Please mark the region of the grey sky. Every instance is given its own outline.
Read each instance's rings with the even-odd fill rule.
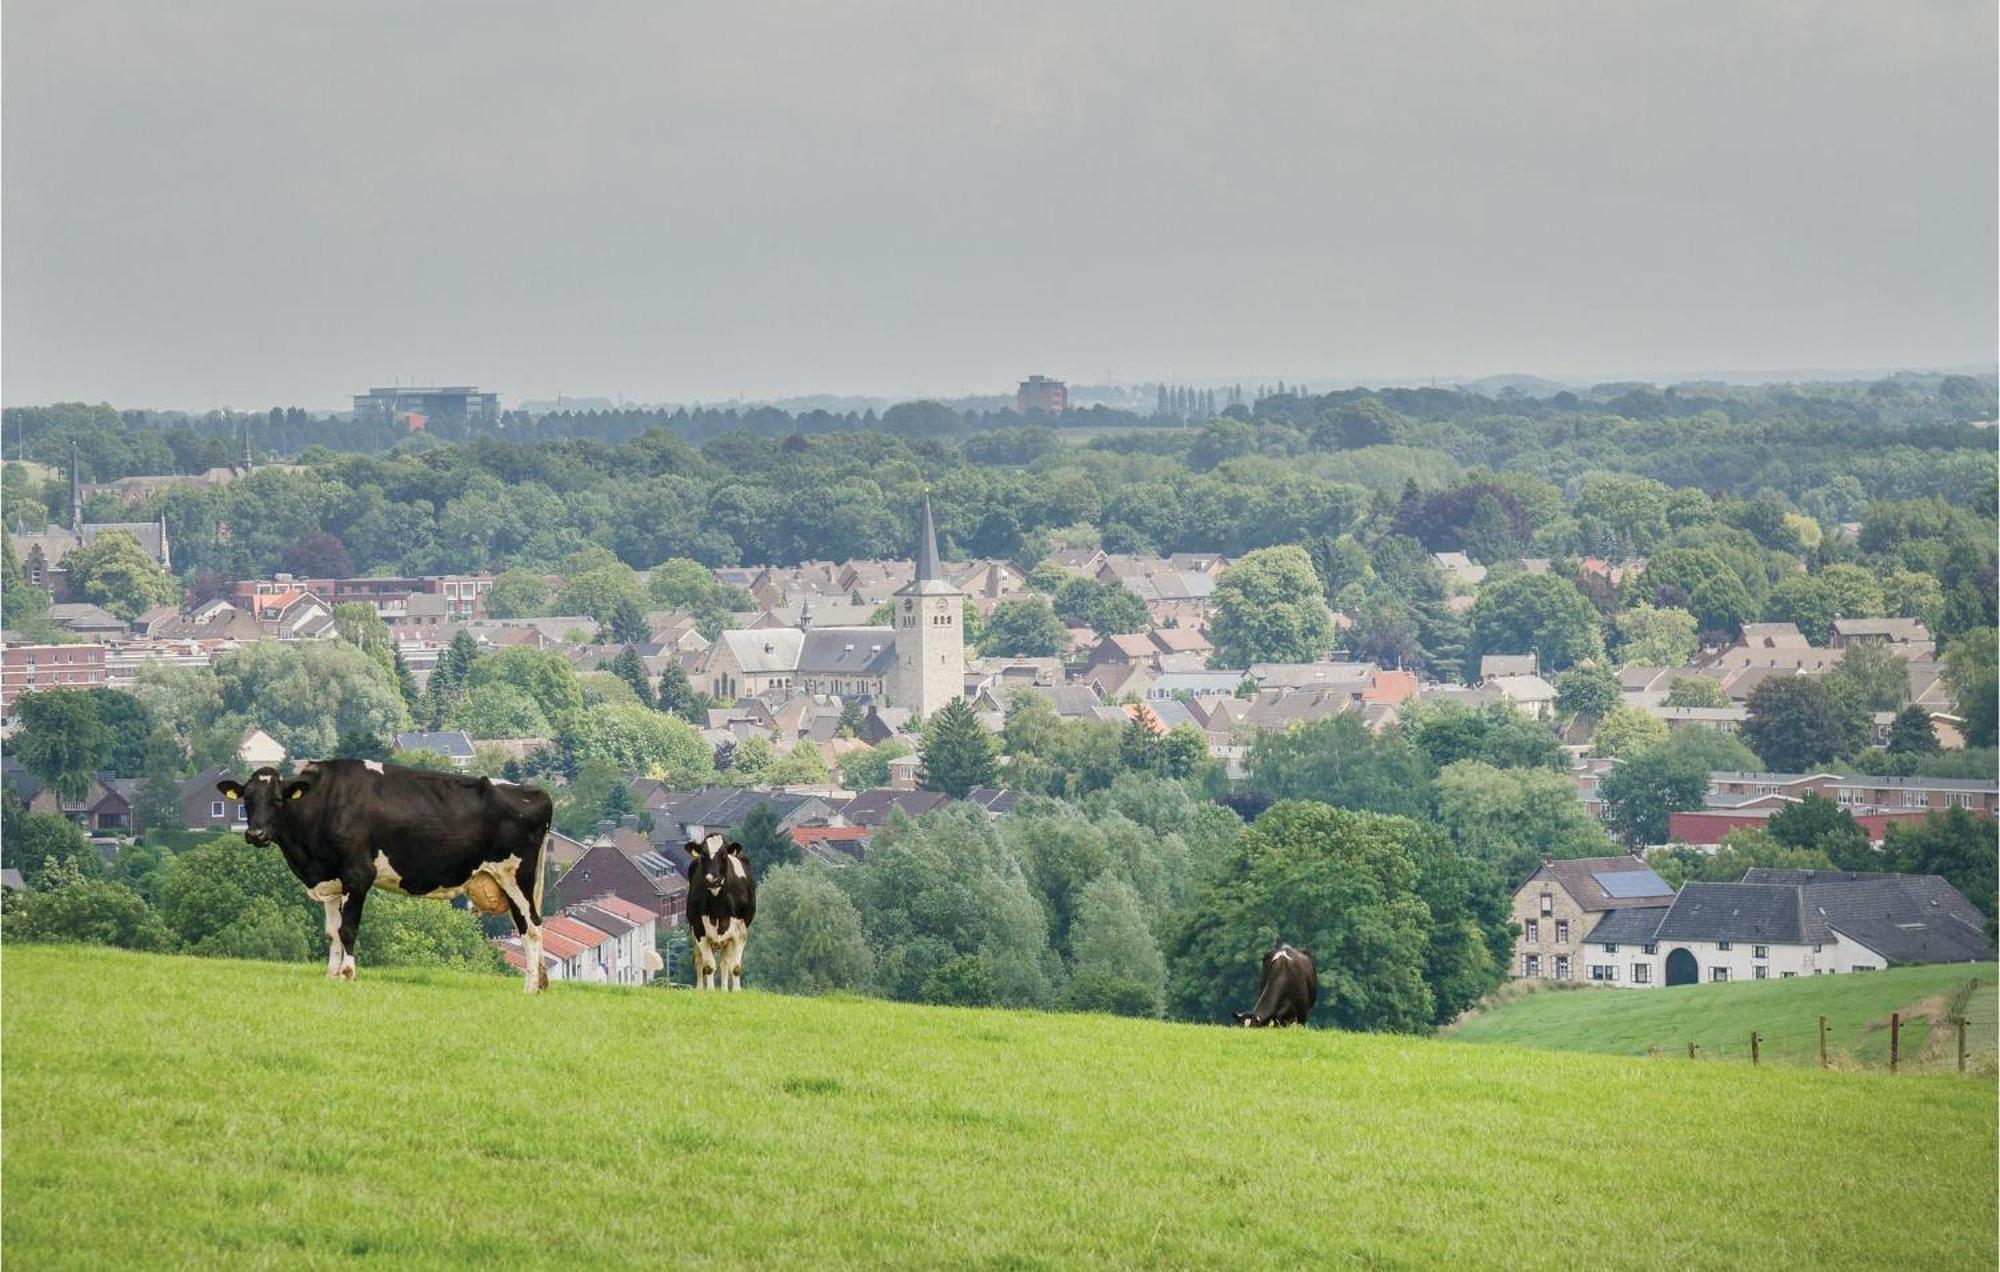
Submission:
[[[1992,1],[1845,3],[930,4],[765,5],[7,0],[4,11],[3,399],[10,404],[77,398],[156,406],[344,406],[347,393],[394,378],[482,383],[512,401],[557,391],[668,401],[820,391],[887,394],[997,392],[1032,370],[1079,380],[1624,372],[1989,363],[1996,346],[1996,30]]]

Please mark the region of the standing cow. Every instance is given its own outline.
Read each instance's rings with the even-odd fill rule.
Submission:
[[[293,873],[325,908],[329,978],[353,980],[357,932],[367,894],[375,886],[412,896],[446,898],[464,891],[483,913],[509,913],[523,941],[528,993],[547,987],[547,972],[542,960],[542,851],[554,810],[546,792],[486,778],[419,770],[372,761],[337,759],[307,763],[289,781],[270,768],[259,768],[247,781],[223,780],[216,789],[245,808],[247,841],[258,846],[276,843]]]
[[[707,834],[703,839],[687,843],[689,888],[687,911],[697,975],[695,987],[740,990],[742,986],[742,960],[756,906],[755,881],[740,843],[726,842],[720,834]]]
[[[1317,999],[1318,991],[1316,967],[1310,954],[1282,942],[1263,957],[1259,997],[1251,1012],[1235,1012],[1235,1019],[1245,1027],[1267,1027],[1306,1023]]]

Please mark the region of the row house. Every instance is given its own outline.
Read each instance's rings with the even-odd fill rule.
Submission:
[[[1915,811],[1943,811],[1957,806],[1989,816],[2000,814],[2000,782],[1992,779],[1882,776],[1846,776],[1830,773],[1802,774],[1728,771],[1710,772],[1707,800],[1711,808],[1753,808],[1757,801],[1780,800],[1794,803],[1810,793],[1829,798],[1855,814]]]
[[[643,985],[665,967],[655,946],[656,924],[655,915],[614,895],[606,894],[567,906],[542,922],[543,962],[550,979],[592,984]],[[527,963],[524,945],[518,935],[495,940],[509,966],[525,972]]]
[[[0,647],[0,714],[11,719],[20,694],[42,688],[86,689],[107,686],[107,648],[101,644],[9,644]]]

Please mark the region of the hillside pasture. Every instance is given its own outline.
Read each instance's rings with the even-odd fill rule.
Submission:
[[[1994,1086],[1951,1078],[1659,1062],[1321,1031],[1248,1031],[1087,1016],[913,1007],[876,1001],[559,986],[532,999],[512,979],[430,971],[364,971],[356,984],[328,984],[314,967],[138,955],[92,948],[10,945],[5,954],[4,1254],[22,1267],[437,1265],[539,1266],[1482,1266],[1560,1263],[1605,1268],[1778,1266],[1992,1268],[1996,1250]]]
[[[1962,1011],[1967,1017],[1968,1070],[1990,1076],[1994,1070],[1996,967],[1985,964],[1904,967],[1869,973],[1636,990],[1603,988],[1549,989],[1514,997],[1467,1017],[1447,1032],[1454,1041],[1636,1056],[1656,1053],[1684,1058],[1691,1042],[1707,1060],[1750,1060],[1750,1032],[1760,1033],[1760,1059],[1765,1064],[1818,1065],[1818,1017],[1827,1016],[1829,1060],[1840,1067],[1888,1067],[1892,1013],[1902,1014],[1901,1055],[1904,1068],[1926,1071],[1956,1071],[1956,1040],[1947,1018]]]

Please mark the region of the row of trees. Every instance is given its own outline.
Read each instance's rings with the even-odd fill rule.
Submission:
[[[1248,826],[1168,779],[1127,774],[1079,803],[1037,798],[996,824],[969,805],[949,805],[917,822],[898,818],[878,837],[866,862],[846,869],[791,864],[771,871],[761,884],[756,980],[788,992],[866,992],[910,1001],[1055,1007],[1219,1021],[1254,997],[1259,955],[1281,936],[1318,952],[1322,969],[1322,1021],[1345,1027],[1421,1031],[1449,1018],[1498,983],[1510,940],[1504,887],[1453,850],[1443,836],[1413,819],[1338,810],[1313,802],[1281,802]]]

